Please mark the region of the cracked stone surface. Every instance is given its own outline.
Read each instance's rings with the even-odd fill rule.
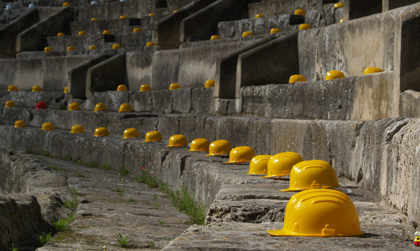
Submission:
[[[39,160],[45,165],[57,167],[53,171],[65,176],[69,186],[73,191],[77,191],[77,197],[78,205],[75,211],[76,219],[71,223],[68,231],[58,233],[44,246],[36,250],[40,251],[57,250],[125,250],[117,242],[116,235],[119,234],[130,239],[131,250],[153,250],[160,249],[167,245],[169,241],[180,235],[188,226],[189,217],[178,212],[172,205],[172,203],[165,195],[156,189],[148,188],[146,184],[139,183],[132,177],[127,176],[123,177],[115,171],[91,168],[71,162],[38,156],[32,156]]]

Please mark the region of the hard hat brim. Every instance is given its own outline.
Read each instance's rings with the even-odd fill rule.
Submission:
[[[206,150],[187,150],[190,152],[209,152]]]
[[[285,180],[289,180],[289,178],[285,178],[285,176],[290,176],[288,175],[270,175],[272,176],[267,176],[261,177],[259,178],[266,179],[274,179]]]
[[[291,230],[282,229],[280,230],[267,230],[267,233],[271,236],[297,236],[316,237],[343,237],[356,236],[360,236],[364,234],[363,230],[358,233],[342,235],[343,234],[302,234],[291,231]]]
[[[239,161],[241,162],[237,161],[239,162],[232,161],[228,161],[230,162],[225,162],[222,164],[249,164],[250,162],[251,161],[247,162]]]
[[[339,187],[341,185],[336,185],[338,186],[322,186],[315,188],[310,187],[296,188],[289,188],[281,190],[280,190],[281,192],[296,191],[296,192],[299,191],[307,190],[312,189],[330,189],[335,187]]]
[[[256,175],[266,175],[263,173],[255,173],[247,172],[249,173],[245,173],[243,174]],[[261,178],[262,178],[262,177],[261,176]]]

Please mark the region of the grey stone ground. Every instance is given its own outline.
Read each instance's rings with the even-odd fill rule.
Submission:
[[[57,168],[54,172],[58,172],[67,177],[68,186],[76,189],[78,193],[77,199],[79,203],[76,212],[77,219],[71,223],[69,231],[57,233],[44,247],[36,249],[40,251],[57,250],[125,250],[118,245],[115,237],[118,233],[129,238],[138,248],[129,250],[153,250],[160,249],[167,245],[169,241],[180,235],[188,226],[188,217],[178,212],[172,205],[171,201],[163,194],[156,189],[149,188],[144,184],[139,183],[132,177],[123,177],[114,171],[91,168],[70,162],[38,156],[32,156],[36,159],[39,159],[44,165],[53,166]]]

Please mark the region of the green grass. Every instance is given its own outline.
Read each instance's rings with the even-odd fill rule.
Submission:
[[[160,203],[154,203],[153,206],[155,209],[159,209],[160,207]]]
[[[166,224],[166,222],[162,220],[159,220],[158,223],[161,227],[162,226]]]
[[[128,175],[128,170],[123,166],[121,166],[119,170],[120,174],[120,175],[124,177],[124,176]]]
[[[46,149],[44,149],[42,153],[43,156],[49,157],[50,155],[49,151]]]
[[[127,237],[125,237],[120,233],[115,236],[115,237],[118,244],[123,248],[131,248],[130,242],[132,241]]]
[[[154,241],[150,241],[148,247],[151,249],[156,249],[157,248],[155,242]]]
[[[125,195],[125,191],[121,188],[119,187],[115,187],[117,188],[113,187],[115,188],[111,189],[111,191],[117,192],[119,196],[123,197]]]
[[[136,204],[139,202],[137,200],[130,198],[129,200],[128,198],[128,203],[132,204]]]
[[[52,238],[52,234],[51,232],[47,233],[44,232],[42,233],[38,236],[39,247],[40,246],[46,245],[44,244],[46,243]]]
[[[70,200],[66,199],[64,202],[64,206],[67,208],[72,209],[70,210],[75,210],[77,207],[77,202],[74,200]]]
[[[142,171],[142,175],[135,178],[138,182],[147,184],[149,188],[158,188],[159,186],[157,178],[156,178],[153,176],[152,176],[143,170]]]
[[[111,168],[109,164],[109,163],[106,162],[105,164],[99,167],[100,169],[107,170],[111,170]]]
[[[87,166],[92,168],[96,168],[100,166],[99,165],[97,161],[95,160],[91,160],[88,164],[87,162]]]
[[[58,169],[57,166],[53,165],[49,166],[49,169],[53,170],[57,170]]]
[[[157,199],[157,195],[155,193],[153,196],[153,199]]]
[[[146,183],[149,187],[154,188],[158,188],[167,195],[177,209],[190,217],[190,222],[197,224],[204,225],[205,221],[205,205],[201,202],[197,203],[184,187],[180,190],[174,191],[171,186],[164,182],[160,181],[155,177],[142,170],[142,175],[136,177],[137,182]],[[153,204],[154,208],[159,208],[157,204]]]
[[[14,243],[12,243],[12,246],[10,250],[13,251],[19,251],[19,248],[16,247]]]
[[[69,223],[73,221],[75,218],[73,214],[66,219],[60,219],[56,221],[53,222],[53,224],[56,230],[57,231],[59,232],[68,230],[69,228]]]

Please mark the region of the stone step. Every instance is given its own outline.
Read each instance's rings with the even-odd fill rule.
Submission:
[[[218,29],[219,35],[223,38],[240,38],[245,31],[250,31],[256,34],[269,34],[272,28],[280,28],[284,32],[297,31],[300,23],[309,23],[314,28],[333,24],[337,22],[332,8],[324,11],[307,10],[307,14],[303,16],[292,15],[288,14],[275,16],[269,16],[267,15],[263,18],[254,18],[254,15],[248,19],[245,19],[233,21],[220,22],[218,25]]]
[[[70,29],[72,35],[77,35],[79,31],[84,31],[88,34],[101,34],[105,30],[110,30],[113,34],[128,33],[132,32],[133,28],[138,27],[142,28],[144,30],[152,30],[154,25],[152,17],[145,17],[140,19],[136,18],[116,19],[109,19],[93,21],[88,20],[90,21],[70,22]]]

